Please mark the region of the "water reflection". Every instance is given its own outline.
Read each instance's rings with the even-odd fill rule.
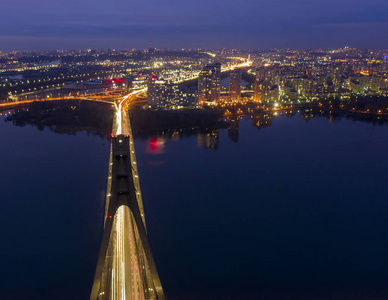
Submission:
[[[131,120],[134,138],[138,138],[150,141],[147,152],[155,155],[164,153],[164,146],[166,141],[178,141],[186,137],[197,136],[198,146],[211,150],[217,150],[219,146],[219,131],[227,128],[227,136],[234,143],[239,143],[240,118],[250,118],[252,126],[260,130],[272,128],[274,120],[282,115],[292,119],[296,115],[307,121],[316,118],[326,118],[331,122],[345,118],[355,121],[359,121],[382,125],[388,123],[388,116],[363,114],[355,114],[319,108],[299,108],[299,110],[282,110],[248,114],[241,116],[231,115],[226,117],[222,117],[222,111],[216,110],[160,111],[131,110]],[[37,102],[25,107],[1,112],[2,115],[6,116],[5,121],[21,127],[28,125],[34,126],[39,130],[46,128],[55,133],[73,135],[81,131],[109,140],[112,125],[113,109],[110,104],[73,100],[57,102]]]
[[[220,130],[227,129],[227,136],[234,144],[239,142],[240,121],[242,118],[247,119],[251,119],[252,126],[260,130],[271,129],[273,126],[273,121],[277,118],[286,116],[288,118],[299,117],[307,122],[314,118],[326,118],[331,122],[345,118],[350,120],[371,123],[375,125],[381,125],[388,124],[388,118],[383,116],[361,115],[356,115],[336,112],[328,110],[305,108],[305,109],[281,111],[265,112],[254,114],[249,114],[242,116],[229,116],[216,121],[207,122],[206,126],[198,126],[194,128],[186,128],[186,121],[174,123],[174,128],[167,129],[163,125],[159,131],[156,126],[148,127],[133,121],[134,134],[135,138],[150,139],[150,150],[151,144],[156,142],[159,137],[163,140],[163,146],[166,141],[177,141],[189,136],[197,136],[198,146],[211,150],[217,150],[219,146],[219,134]],[[151,147],[157,148],[155,144]]]
[[[258,128],[258,129],[267,128],[271,128],[272,126],[272,121],[279,115],[271,114],[259,114],[261,115],[256,115],[252,116],[252,126]]]
[[[162,154],[164,151],[164,146],[165,142],[164,138],[158,137],[152,137],[149,142],[147,150],[147,154],[148,153],[155,155]]]
[[[387,227],[385,198],[386,192],[386,144],[383,129],[371,131],[369,125],[358,129],[344,121],[335,134],[327,131],[327,121],[334,122],[343,119],[367,122],[378,125],[388,124],[386,120],[366,115],[352,116],[328,110],[306,109],[271,112],[219,119],[215,113],[206,120],[203,113],[186,120],[187,114],[161,114],[154,119],[133,120],[140,149],[148,149],[148,153],[138,152],[142,175],[142,188],[148,201],[147,221],[154,243],[163,282],[172,299],[320,299],[365,299],[386,299],[386,231]],[[45,185],[25,213],[37,206],[43,213],[42,217],[29,219],[27,230],[36,222],[42,222],[41,230],[28,233],[27,237],[42,233],[57,221],[65,227],[58,231],[70,235],[88,226],[94,228],[99,218],[90,219],[90,210],[96,209],[95,196],[86,194],[76,198],[82,186],[95,188],[93,180],[80,182],[91,174],[101,174],[101,186],[105,186],[106,170],[94,170],[92,166],[106,166],[109,151],[102,153],[99,161],[94,160],[84,167],[85,176],[73,176],[73,168],[77,170],[85,164],[84,158],[89,156],[88,142],[79,146],[85,152],[83,159],[75,162],[67,161],[55,169],[69,168],[68,173],[73,180],[55,181],[51,173],[32,183],[25,188],[27,194],[35,194],[33,187]],[[39,107],[31,106],[7,113],[7,122],[19,126],[31,125],[41,130],[46,128],[60,134],[74,134],[85,131],[109,138],[113,113],[107,105],[73,101],[68,103],[52,103]],[[89,254],[99,242],[93,244],[83,236],[72,245],[91,244],[90,249],[84,249],[78,261],[78,247],[64,264],[84,268],[82,261],[89,261],[94,273],[95,256]],[[74,299],[84,298],[79,291],[89,294],[88,275],[77,270],[68,272],[68,277],[84,279],[75,290],[71,279],[66,279],[77,293]],[[59,277],[64,273],[62,257],[51,254],[61,249],[60,255],[69,251],[65,243],[52,246],[48,242],[46,257],[58,258]],[[5,270],[17,270],[20,274],[10,276],[2,288],[14,278],[34,278],[22,263],[14,265],[11,259]],[[28,158],[17,166],[7,165],[7,177],[19,178]],[[23,191],[9,179],[11,187],[7,193],[9,199],[28,199],[25,195],[15,196],[15,191]],[[316,139],[316,132],[305,130],[312,125],[327,133],[324,139]],[[12,299],[54,299],[54,297],[33,295],[16,296]],[[28,245],[33,254],[37,253],[46,237],[42,236],[36,244]],[[275,122],[277,118],[292,118],[312,123],[307,126],[302,122]],[[35,271],[48,264],[37,254]],[[226,139],[239,144],[232,151],[223,145]],[[57,199],[58,182],[64,182],[61,202]],[[51,185],[50,202],[35,202],[46,195]],[[165,150],[168,141],[180,141],[179,146]],[[51,204],[59,204],[54,218],[46,219],[54,214]],[[78,204],[81,212],[77,218],[72,211]],[[193,151],[196,146],[217,152]],[[13,154],[12,164],[25,156]],[[19,246],[20,258],[26,257],[24,247]],[[10,232],[16,239],[21,235],[12,227]],[[15,250],[18,241],[11,239],[9,245]],[[48,290],[44,280],[40,280],[42,290]],[[89,206],[83,207],[85,199],[91,199]],[[54,153],[56,145],[44,151]],[[64,286],[62,281],[52,288],[54,296],[56,286]],[[321,118],[323,122],[310,122],[314,118]],[[75,205],[63,208],[63,202]],[[377,294],[375,298],[358,296]],[[243,134],[251,136],[250,140],[242,138]],[[184,155],[188,148],[193,150],[189,155]],[[13,209],[15,201],[10,201],[9,207]],[[41,169],[51,167],[51,161]]]
[[[232,141],[236,143],[238,142],[239,132],[239,123],[240,119],[238,117],[234,117],[229,119],[230,125],[228,129],[228,136],[231,140]]]
[[[214,130],[214,131],[198,133],[197,139],[198,141],[198,146],[201,147],[206,148],[210,150],[216,150],[218,149],[219,141],[219,130]]]
[[[35,102],[25,107],[15,109],[5,118],[5,122],[12,122],[13,125],[23,127],[27,125],[32,125],[41,131],[45,128],[58,134],[76,135],[79,132],[86,131],[89,135],[98,136],[102,138],[109,139],[109,135],[111,131],[113,118],[113,109],[110,104],[100,103],[96,103],[84,101],[68,100],[70,101],[46,102]]]

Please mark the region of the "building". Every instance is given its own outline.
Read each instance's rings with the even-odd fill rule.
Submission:
[[[332,70],[332,79],[334,87],[335,92],[336,91],[340,90],[344,82],[344,77],[343,79],[344,73],[344,65],[342,64],[337,64],[339,65],[335,65]]]
[[[156,96],[157,98],[156,90],[157,86],[156,83],[158,79],[158,77],[156,76],[150,75],[147,80],[148,94],[147,93],[148,105],[155,108],[157,101]]]
[[[258,102],[262,102],[270,100],[269,99],[269,91],[272,86],[276,84],[275,76],[275,72],[276,70],[274,66],[263,66],[256,69],[256,78],[254,86],[254,100]]]
[[[221,86],[221,63],[216,63],[214,64],[209,64],[203,68],[199,75],[198,84],[198,98],[199,102],[212,102],[220,100]]]
[[[264,102],[266,97],[265,98],[266,92],[266,88],[264,82],[258,81],[256,77],[256,79],[254,85],[254,101],[259,102]]]
[[[241,101],[241,89],[242,73],[241,69],[234,69],[230,74],[230,81],[229,88],[230,100],[233,101]]]
[[[314,97],[318,97],[318,92],[317,87],[318,89],[318,83],[316,79],[314,78],[304,78],[302,87],[301,94],[305,99],[309,100],[313,100]]]
[[[184,86],[172,83],[168,81],[155,79],[156,76],[150,76],[148,80],[148,105],[152,108],[169,108],[176,109],[186,107],[196,107],[198,103],[197,91]]]
[[[298,99],[298,93],[296,89],[291,85],[286,85],[284,88],[284,100],[289,101],[297,101]]]
[[[274,85],[268,89],[267,101],[275,102],[279,101],[280,97],[279,85]]]

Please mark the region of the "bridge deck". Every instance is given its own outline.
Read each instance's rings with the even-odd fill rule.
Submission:
[[[147,236],[143,206],[141,195],[134,147],[128,115],[119,108],[120,116],[115,117],[114,131],[121,133],[112,138],[106,203],[105,226],[90,299],[161,299],[165,298]]]

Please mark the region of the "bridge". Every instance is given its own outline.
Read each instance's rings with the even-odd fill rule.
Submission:
[[[146,92],[147,88],[135,90],[123,97],[109,94],[98,94],[73,97],[62,97],[19,101],[8,103],[0,103],[0,108],[8,108],[25,105],[37,101],[55,101],[75,99],[80,100],[103,102],[114,104],[115,108],[115,117],[113,123],[106,201],[104,223],[104,230],[97,263],[90,299],[95,300],[115,299],[120,300],[164,300],[165,296],[148,240],[143,206],[131,127],[127,108],[139,94]],[[199,71],[189,76],[174,79],[174,83],[178,83],[198,78]],[[249,63],[232,65],[222,70],[223,72],[239,67],[247,67]]]
[[[133,138],[128,113],[126,108],[137,95],[148,90],[144,88],[132,92],[121,99],[114,102],[115,110],[115,115],[112,133],[108,181],[106,200],[104,231],[96,268],[90,300],[121,299],[136,300],[151,299],[165,300],[165,296],[150,247],[147,235],[143,205],[140,188]],[[191,78],[177,79],[176,83],[198,77],[195,73]]]
[[[134,147],[129,117],[125,107],[127,103],[141,91],[137,91],[125,96],[121,101],[114,103],[116,108],[112,136],[105,214],[104,231],[93,284],[90,299],[126,299],[130,300],[151,299],[165,300],[163,290],[148,240],[147,234]]]

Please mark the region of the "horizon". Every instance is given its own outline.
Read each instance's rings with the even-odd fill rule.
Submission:
[[[344,50],[375,51],[388,51],[388,48],[363,48],[348,46],[340,46],[342,47],[318,48],[153,48],[109,48],[111,47],[103,48],[64,48],[42,49],[24,49],[4,50],[0,50],[0,54],[1,53],[9,54],[14,52],[21,53],[31,53],[41,54],[45,52],[64,52],[79,51],[83,52],[92,51],[109,51],[116,52],[147,51],[150,49],[154,49],[156,51],[222,51],[224,50],[229,51],[235,50],[236,51],[245,51],[250,52],[261,51],[265,52],[276,51],[305,51],[307,52],[320,51],[324,52],[338,50]],[[384,55],[383,58],[388,57],[388,55]]]

